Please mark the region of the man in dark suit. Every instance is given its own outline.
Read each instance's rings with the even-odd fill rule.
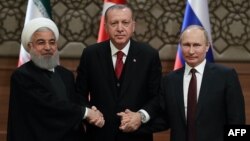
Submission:
[[[101,129],[90,125],[87,126],[87,134],[91,141],[152,141],[153,138],[152,133],[145,130],[147,125],[142,125],[137,132],[132,132],[132,129],[123,130],[121,122],[122,116],[117,113],[124,112],[129,113],[133,111],[136,115],[135,118],[139,120],[139,125],[149,119],[141,109],[145,104],[157,94],[159,89],[161,76],[161,66],[158,51],[146,44],[137,42],[131,39],[133,33],[135,29],[135,22],[133,18],[133,14],[131,9],[124,5],[114,5],[107,9],[105,16],[105,27],[110,39],[106,41],[92,45],[84,49],[77,72],[77,76],[76,80],[77,86],[77,90],[84,98],[82,99],[89,99],[89,105],[95,105],[102,113],[105,120],[105,124]],[[122,56],[119,60],[118,53],[121,52]],[[142,120],[141,116],[145,117]]]
[[[151,117],[152,119],[158,109],[163,109],[166,121],[168,122],[168,126],[171,130],[171,141],[223,141],[223,137],[224,125],[231,124],[245,124],[245,118],[244,99],[236,71],[233,69],[212,63],[207,62],[205,58],[207,52],[209,48],[209,43],[207,34],[204,28],[196,25],[188,26],[183,32],[180,37],[180,43],[183,56],[186,63],[184,67],[170,73],[162,79],[162,85],[161,94],[153,105],[153,106],[145,108]],[[195,83],[192,82],[196,82],[195,88],[191,90],[190,86]],[[190,97],[193,92],[197,92],[195,96],[193,96],[194,100]],[[190,71],[195,69],[193,76]],[[159,104],[161,100],[161,108],[157,107]],[[194,102],[193,105],[190,103]]]
[[[82,122],[84,119],[97,126],[101,127],[104,123],[101,113],[94,107],[91,109],[86,108],[83,103],[78,103],[75,93],[75,86],[73,73],[63,67],[58,65],[59,61],[59,54],[57,44],[59,36],[58,29],[54,22],[46,18],[37,18],[27,23],[24,28],[22,34],[22,44],[26,50],[31,56],[31,60],[18,68],[14,71],[11,77],[10,92],[9,109],[7,141],[84,141],[84,132]]]

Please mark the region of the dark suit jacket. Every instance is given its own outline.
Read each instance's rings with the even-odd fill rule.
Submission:
[[[52,75],[49,71],[41,69],[34,65],[32,61],[31,61],[16,69],[13,73],[11,77],[10,93],[9,110],[8,125],[7,140],[10,141],[83,141],[83,127],[81,123],[85,109],[75,104],[75,89],[73,73],[59,66],[55,68],[55,73]]]
[[[136,111],[140,109],[151,99],[157,94],[159,89],[161,76],[161,66],[158,52],[150,46],[131,40],[131,43],[120,81],[116,80],[114,69],[112,62],[110,45],[109,41],[107,41],[90,46],[84,49],[78,69],[78,73],[76,81],[77,85],[77,91],[87,99],[90,93],[90,105],[94,105],[104,114],[105,124],[103,128],[100,128],[89,125],[87,128],[87,132],[91,139],[91,141],[101,141],[105,140],[110,141],[124,141],[122,140],[131,141],[152,141],[152,133],[139,132],[129,133],[123,133],[119,130],[120,120],[116,113],[123,111],[127,108],[133,111]]]
[[[201,85],[197,108],[196,119],[196,123],[197,141],[223,141],[223,128],[225,124],[245,124],[245,119],[244,100],[239,80],[236,73],[234,69],[230,69],[211,63],[207,63],[204,72]],[[183,82],[184,68],[180,69],[172,72],[163,78],[162,83],[161,97],[157,100],[158,104],[161,99],[163,101],[162,105],[165,115],[165,117],[169,124],[169,128],[171,129],[171,141],[186,141],[186,122],[184,106],[183,91]],[[150,114],[154,114],[155,111],[149,108],[148,110]]]

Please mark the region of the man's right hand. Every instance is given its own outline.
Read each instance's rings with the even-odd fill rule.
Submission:
[[[95,106],[92,106],[90,110],[88,107],[88,111],[86,119],[89,123],[101,128],[102,127],[104,126],[105,122],[103,115]]]

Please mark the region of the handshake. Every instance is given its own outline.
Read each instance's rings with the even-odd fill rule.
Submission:
[[[104,126],[105,122],[103,115],[95,106],[92,106],[90,110],[90,108],[87,108],[87,113],[86,120],[91,124],[101,128],[102,127]]]
[[[133,112],[128,109],[127,108],[124,112],[120,112],[116,114],[121,118],[121,124],[119,128],[121,130],[124,132],[132,132],[138,129],[141,125],[141,118],[140,113],[136,112]],[[88,109],[88,113],[86,118],[89,123],[101,128],[104,126],[105,122],[103,115],[95,106],[92,106],[91,109]]]

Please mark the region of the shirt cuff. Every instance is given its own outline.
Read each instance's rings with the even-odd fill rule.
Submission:
[[[138,111],[142,113],[143,115],[144,113],[145,118],[145,122],[144,120],[143,123],[147,123],[150,119],[150,117],[148,113],[148,112],[143,109],[141,109]]]
[[[85,107],[85,111],[83,119],[87,119],[86,118],[88,114],[88,109],[89,108]]]

